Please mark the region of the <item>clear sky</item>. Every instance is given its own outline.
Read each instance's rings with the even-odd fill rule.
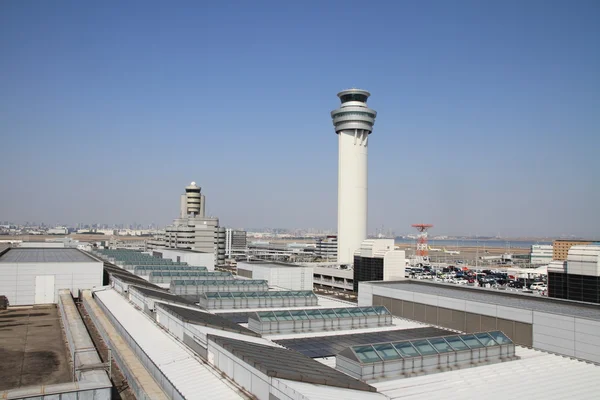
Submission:
[[[0,220],[58,223],[169,223],[178,214],[179,194],[190,181],[197,181],[207,197],[207,212],[220,218],[222,225],[238,227],[336,228],[337,211],[337,139],[328,113],[340,105],[335,93],[349,87],[360,87],[372,92],[369,105],[379,112],[369,146],[369,226],[411,232],[410,223],[434,223],[432,234],[575,235],[600,237],[600,1],[393,1],[211,2],[193,1],[85,2],[0,1]]]

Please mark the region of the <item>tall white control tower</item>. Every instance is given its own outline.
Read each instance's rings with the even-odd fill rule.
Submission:
[[[338,186],[338,263],[353,264],[353,253],[360,248],[362,241],[367,238],[367,174],[368,138],[372,131],[377,113],[368,107],[366,103],[370,94],[367,90],[355,89],[348,89],[337,94],[342,103],[341,107],[331,112],[333,122],[339,141]]]

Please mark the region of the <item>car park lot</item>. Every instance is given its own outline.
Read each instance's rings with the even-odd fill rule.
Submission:
[[[547,278],[543,275],[535,279],[530,279],[522,278],[510,275],[505,270],[493,269],[494,270],[475,268],[470,268],[464,265],[456,265],[458,266],[438,267],[424,266],[415,268],[411,267],[406,267],[405,272],[405,277],[410,279],[425,280],[431,280],[445,283],[511,291],[519,291],[541,295],[547,295]]]

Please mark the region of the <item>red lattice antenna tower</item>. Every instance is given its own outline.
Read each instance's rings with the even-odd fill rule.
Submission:
[[[434,226],[431,224],[412,224],[411,226],[415,228],[420,232],[418,236],[417,243],[416,255],[422,257],[426,257],[428,254],[428,249],[427,245],[428,237],[427,230]]]

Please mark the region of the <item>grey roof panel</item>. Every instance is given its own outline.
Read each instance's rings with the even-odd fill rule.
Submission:
[[[139,276],[135,275],[128,271],[119,267],[113,265],[107,262],[104,262],[104,271],[106,274],[113,275],[119,279],[123,280],[130,284],[139,285],[154,288],[163,291],[165,290],[156,285],[147,281]]]
[[[364,391],[376,392],[376,388],[349,376],[332,368],[292,350],[279,348],[212,335],[208,335],[208,339],[230,352],[241,360],[269,376],[296,381]]]
[[[336,355],[345,349],[357,345],[363,345],[375,343],[392,342],[411,339],[419,339],[450,335],[455,333],[448,330],[430,327],[419,328],[361,333],[341,335],[323,336],[316,336],[304,338],[275,340],[273,341],[289,349],[293,349],[309,357],[315,358],[320,357],[327,357]]]
[[[36,263],[51,262],[55,263],[78,262],[101,262],[89,256],[85,253],[77,249],[71,248],[12,248],[0,256],[0,263]]]
[[[565,300],[539,297],[530,295],[507,292],[481,288],[467,287],[457,285],[423,282],[384,282],[371,282],[377,285],[407,291],[448,297],[460,299],[536,311],[600,320],[600,306],[591,304],[581,303]]]
[[[261,337],[261,335],[215,314],[211,314],[203,311],[190,309],[167,304],[161,304],[161,308],[162,306],[172,313],[175,314],[184,321],[191,323],[209,327],[256,337]]]
[[[195,306],[195,303],[185,299],[183,297],[179,296],[157,289],[151,289],[147,287],[138,286],[135,284],[133,284],[135,290],[139,291],[139,292],[148,297],[184,304],[191,305]]]
[[[217,313],[218,310],[214,310],[218,315],[232,322],[239,324],[244,323],[248,323],[249,319],[250,316],[255,314],[255,312],[233,312]]]

